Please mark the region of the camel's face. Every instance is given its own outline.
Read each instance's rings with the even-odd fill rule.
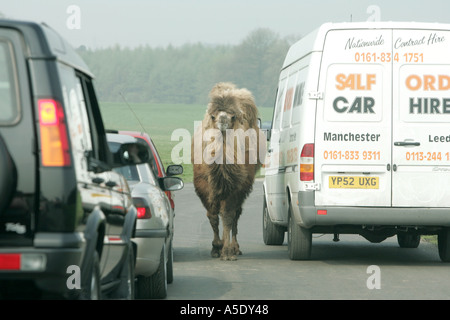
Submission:
[[[236,115],[232,114],[233,113],[228,113],[224,111],[219,111],[209,115],[211,116],[211,120],[214,124],[215,128],[219,129],[221,132],[225,132],[228,129],[232,129],[236,120]]]

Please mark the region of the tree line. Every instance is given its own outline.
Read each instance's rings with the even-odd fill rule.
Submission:
[[[158,47],[143,46],[131,49],[118,46],[92,50],[83,46],[77,49],[96,77],[96,83],[97,93],[101,101],[116,102],[150,103],[193,104],[206,104],[208,100],[208,93],[216,82],[230,81],[241,87],[249,89],[255,97],[257,105],[261,107],[272,107],[274,102],[279,73],[287,51],[292,42],[293,37],[281,37],[276,33],[268,29],[257,29],[249,33],[238,45],[224,45],[186,44],[179,47],[175,47],[170,45],[164,48]]]

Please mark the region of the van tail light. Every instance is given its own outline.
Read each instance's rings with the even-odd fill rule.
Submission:
[[[300,157],[300,180],[303,181],[313,181],[314,179],[314,144],[305,144],[302,149]]]
[[[152,216],[150,208],[150,206],[148,205],[146,200],[142,198],[133,198],[133,203],[137,210],[137,218],[140,219],[150,219]]]
[[[43,166],[54,167],[63,167],[71,165],[67,129],[64,113],[62,106],[60,103],[52,99],[41,99],[38,101],[39,115],[40,135],[41,149],[41,160]]]

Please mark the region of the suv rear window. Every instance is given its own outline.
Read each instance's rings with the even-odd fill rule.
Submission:
[[[0,112],[0,125],[14,124],[18,120],[19,112],[17,93],[16,79],[14,69],[15,64],[12,55],[12,46],[10,43],[0,39]]]

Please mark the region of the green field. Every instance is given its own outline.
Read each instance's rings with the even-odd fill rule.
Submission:
[[[207,105],[160,104],[154,104],[116,103],[104,102],[100,104],[103,118],[106,129],[141,131],[147,132],[153,140],[163,161],[165,167],[173,163],[171,155],[173,148],[181,142],[181,140],[171,141],[172,135],[176,129],[186,129],[192,137],[194,129],[194,122],[203,120]],[[192,164],[182,163],[184,169],[184,173],[182,177],[185,182],[192,182]],[[270,121],[272,117],[272,108],[260,108],[260,117],[262,121]],[[174,138],[181,139],[177,134]]]

